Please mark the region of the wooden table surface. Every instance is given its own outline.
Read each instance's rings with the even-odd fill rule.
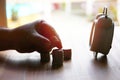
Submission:
[[[52,24],[53,26],[57,26],[55,28],[58,33],[59,34],[63,44],[63,48],[66,49],[71,48],[72,50],[72,59],[68,61],[64,61],[63,65],[64,66],[57,69],[53,69],[51,68],[52,62],[52,56],[50,62],[46,64],[41,64],[40,61],[40,54],[36,52],[30,53],[24,53],[26,54],[19,53],[13,50],[5,51],[1,51],[0,54],[0,80],[120,80],[120,75],[119,77],[120,71],[120,60],[119,62],[120,54],[120,27],[115,27],[115,31],[114,36],[112,47],[107,57],[108,58],[103,57],[100,53],[98,56],[98,60],[95,60],[92,53],[94,53],[89,50],[89,39],[91,27],[92,24],[91,23],[87,23],[86,20],[74,15],[65,15],[61,17],[57,17],[60,15],[57,15],[52,18],[53,23]],[[63,21],[60,23],[61,19]]]

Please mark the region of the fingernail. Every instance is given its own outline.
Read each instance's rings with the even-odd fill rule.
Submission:
[[[60,40],[55,36],[51,37],[54,38],[52,39],[56,41],[54,42],[58,42]]]

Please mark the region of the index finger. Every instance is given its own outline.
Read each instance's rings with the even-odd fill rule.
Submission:
[[[53,47],[56,47],[60,49],[62,48],[62,43],[58,36],[52,36],[51,39],[50,39],[53,44]]]

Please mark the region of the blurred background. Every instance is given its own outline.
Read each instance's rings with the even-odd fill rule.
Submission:
[[[43,19],[49,22],[52,22],[53,20],[53,18],[57,18],[58,20],[62,17],[67,15],[74,16],[78,16],[78,18],[82,18],[82,19],[86,20],[86,24],[93,21],[95,17],[97,14],[102,12],[105,5],[106,6],[108,7],[108,13],[110,17],[114,20],[116,26],[119,26],[120,20],[120,0],[6,0],[7,19],[8,23],[8,27],[10,28],[14,28],[20,25],[26,24],[26,23],[34,21],[40,19],[38,20]],[[67,19],[68,22],[69,22],[68,20],[73,20],[71,19]],[[62,23],[62,20],[58,21]]]
[[[59,35],[62,43],[63,45],[63,49],[72,49],[72,60],[68,61],[64,61],[64,67],[57,70],[51,70],[52,60],[53,59],[51,59],[50,63],[44,65],[40,64],[40,53],[36,52],[23,54],[19,53],[15,50],[11,51],[0,52],[0,80],[54,80],[104,80],[120,80],[119,74],[120,72],[120,43],[119,45],[120,39],[120,0],[4,0],[0,0],[1,3],[1,1],[5,3],[6,2],[7,19],[7,23],[6,23],[8,28],[15,28],[21,25],[23,25],[33,21],[40,20],[44,20],[49,24],[53,26]],[[108,6],[108,15],[114,20],[115,26],[114,37],[112,47],[110,53],[107,58],[100,55],[98,60],[95,60],[92,54],[94,52],[90,51],[89,40],[91,30],[93,21],[98,13],[102,13],[103,11],[104,6]],[[0,6],[1,14],[2,13],[4,9],[3,10]],[[4,22],[5,21],[0,18],[0,22]],[[3,17],[2,16],[0,13],[0,17]]]

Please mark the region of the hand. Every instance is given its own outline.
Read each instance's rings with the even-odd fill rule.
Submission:
[[[36,21],[31,23],[30,23],[19,27],[12,30],[12,35],[14,40],[13,44],[14,42],[13,46],[14,44],[14,49],[15,49],[20,52],[24,53],[25,52],[30,52],[37,51],[41,53],[46,53],[50,52],[53,47],[55,47],[62,48],[62,44],[60,39],[58,35],[54,29],[48,24],[43,21]]]
[[[56,47],[60,49],[61,47],[62,49],[62,44],[60,39],[58,35],[54,29],[53,27],[52,27],[44,21],[40,21],[37,25],[36,23],[36,31],[43,36],[49,39],[51,43],[52,48],[53,47]]]

